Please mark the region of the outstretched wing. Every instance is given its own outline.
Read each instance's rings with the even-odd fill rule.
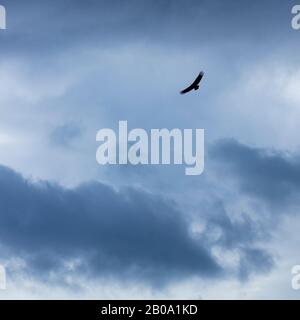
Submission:
[[[195,86],[199,84],[202,79],[204,75],[204,73],[205,72],[201,71],[193,83],[192,86]]]
[[[191,85],[185,89],[180,92],[182,94],[188,93],[189,92],[194,89],[194,84]]]

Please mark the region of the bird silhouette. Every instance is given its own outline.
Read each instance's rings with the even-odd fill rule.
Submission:
[[[198,90],[199,88],[199,84],[202,79],[204,75],[204,73],[205,72],[201,71],[193,83],[188,87],[180,92],[182,94],[188,93],[189,92],[193,90]]]

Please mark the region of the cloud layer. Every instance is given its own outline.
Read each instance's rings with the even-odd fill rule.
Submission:
[[[54,280],[61,281],[66,274],[95,280],[100,278],[145,283],[149,287],[176,286],[181,280],[206,282],[208,287],[213,286],[214,280],[227,279],[229,291],[235,281],[247,286],[257,284],[258,277],[271,275],[281,262],[291,261],[278,257],[276,240],[281,233],[281,223],[285,218],[297,220],[299,209],[298,191],[300,178],[298,145],[299,101],[299,34],[290,27],[292,1],[271,0],[261,1],[156,0],[109,1],[95,0],[67,0],[37,1],[1,0],[8,13],[8,29],[0,33],[1,52],[0,95],[0,201],[0,262],[6,264],[12,278],[14,259],[27,277],[43,282],[48,290]],[[95,136],[99,129],[109,127],[115,129],[119,120],[127,120],[130,128],[205,128],[206,154],[205,173],[199,177],[185,177],[180,167],[99,167],[95,160],[96,145]],[[199,92],[182,97],[178,92],[203,68],[206,75]],[[289,242],[281,251],[296,257],[298,249],[290,253]],[[294,238],[298,240],[298,232],[292,231]],[[284,291],[288,290],[289,282],[285,282]]]
[[[258,220],[248,211],[238,211],[238,216],[231,211],[227,198],[220,195],[208,197],[200,204],[198,213],[191,219],[188,213],[175,208],[176,203],[157,195],[133,188],[123,188],[117,191],[107,185],[96,182],[85,183],[74,189],[68,189],[46,181],[32,182],[6,167],[0,166],[0,209],[1,215],[0,242],[8,254],[25,260],[26,271],[39,277],[46,277],[53,272],[63,275],[67,272],[70,264],[72,273],[95,277],[111,276],[146,282],[156,286],[188,277],[199,277],[205,279],[234,275],[245,281],[253,273],[266,273],[273,267],[274,262],[271,254],[258,244],[269,240],[268,219],[262,215]],[[250,196],[263,205],[281,201],[285,203],[297,182],[297,166],[281,153],[249,147],[232,140],[222,140],[210,147],[210,157],[217,165],[219,172],[229,184],[232,179],[237,180],[237,191],[241,197]],[[209,193],[215,186],[207,184]],[[196,226],[202,223],[202,228]]]

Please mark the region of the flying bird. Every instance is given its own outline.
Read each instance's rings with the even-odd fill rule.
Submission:
[[[193,90],[198,90],[199,88],[199,84],[202,79],[204,75],[204,73],[205,72],[201,71],[193,83],[188,87],[180,92],[182,94],[188,93],[189,92]]]

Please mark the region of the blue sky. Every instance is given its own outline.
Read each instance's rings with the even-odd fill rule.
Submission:
[[[159,1],[67,1],[1,0],[7,11],[7,30],[0,32],[0,242],[1,248],[0,263],[6,266],[8,277],[7,290],[0,293],[1,298],[212,298],[299,298],[299,293],[291,289],[291,268],[299,262],[298,250],[300,221],[299,214],[300,158],[298,141],[300,68],[299,47],[300,33],[291,28],[291,8],[297,2],[291,1]],[[127,120],[129,128],[205,128],[205,172],[199,177],[184,176],[184,169],[171,166],[99,166],[96,161],[96,132],[102,128],[118,128],[118,120]],[[200,92],[182,96],[178,92],[201,70],[206,71]]]

